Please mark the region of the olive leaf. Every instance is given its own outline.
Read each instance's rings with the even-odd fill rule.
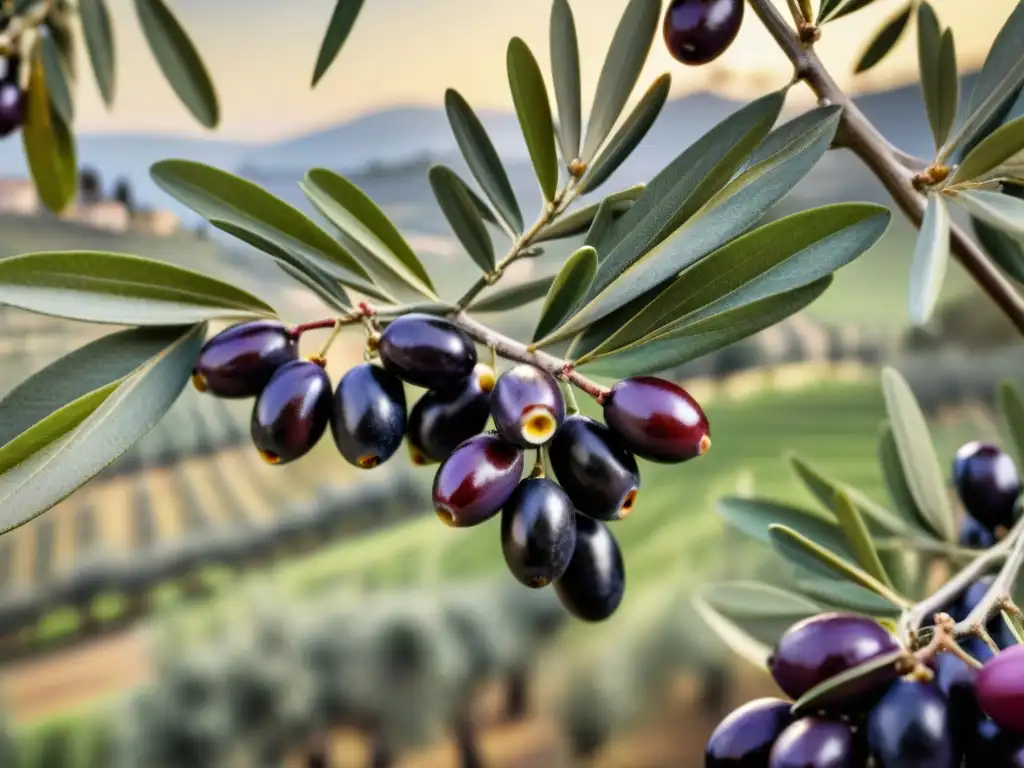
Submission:
[[[840,491],[836,494],[833,509],[841,529],[857,562],[866,572],[891,589],[893,585],[877,551],[862,515],[846,493]]]
[[[62,121],[69,125],[73,123],[74,115],[72,96],[68,80],[69,78],[62,56],[52,32],[48,31],[41,35],[40,40],[44,73],[48,91],[54,108]]]
[[[473,176],[502,218],[514,232],[521,233],[523,229],[523,218],[503,165],[480,120],[462,96],[452,88],[445,93],[445,108],[452,131],[462,154]]]
[[[98,407],[67,433],[0,475],[0,530],[5,532],[21,525],[49,509],[65,498],[111,463],[145,435],[163,416],[175,401],[188,381],[205,337],[206,325],[201,323],[188,328],[144,367],[124,380]]]
[[[580,66],[577,33],[573,13],[567,0],[553,0],[550,23],[550,53],[558,115],[558,138],[563,160],[567,164],[578,158],[581,139],[581,99]]]
[[[842,0],[822,0],[817,17],[817,25],[820,26],[829,21],[838,19],[862,9],[876,1],[874,0],[850,0],[844,4]]]
[[[716,611],[704,600],[696,595],[693,599],[693,606],[695,611],[706,624],[718,635],[728,648],[756,667],[767,670],[768,660],[771,655],[771,646],[755,639],[747,632],[742,629],[733,621],[729,620]]]
[[[855,67],[855,73],[859,74],[867,71],[882,61],[899,41],[907,27],[914,9],[914,3],[910,2],[885,22],[868,45]]]
[[[598,206],[597,210],[584,239],[584,244],[596,249],[598,244],[602,242],[614,224],[617,213],[615,209],[615,203],[610,202],[610,198],[606,198]],[[602,254],[597,252],[598,264],[602,259]]]
[[[715,612],[736,625],[754,639],[769,645],[774,645],[780,636],[793,624],[820,613],[823,606],[809,598],[764,583],[739,581],[704,585],[698,592],[698,596]]]
[[[996,264],[1014,280],[1024,285],[1024,239],[1013,237],[977,219],[972,217],[972,225],[978,240],[984,249]]]
[[[887,414],[897,446],[900,459],[908,485],[921,513],[929,519],[933,528],[941,533],[944,540],[951,542],[955,541],[956,533],[954,514],[947,495],[943,475],[925,418],[906,380],[894,368],[886,367],[882,372],[882,382]]]
[[[953,38],[950,30],[943,31],[933,8],[928,2],[921,2],[917,9],[919,73],[924,101],[936,148],[943,145],[955,120],[958,101],[958,79]]]
[[[1024,398],[1019,390],[1012,382],[1004,381],[999,384],[997,392],[997,405],[1004,433],[1009,437],[1018,466],[1024,465]]]
[[[108,108],[113,105],[116,81],[115,50],[112,21],[106,0],[79,0],[78,9],[84,38],[96,84],[105,103]]]
[[[454,171],[444,166],[432,166],[429,171],[428,176],[433,194],[442,212],[459,241],[470,257],[485,274],[493,271],[495,267],[495,256],[493,243],[478,209],[472,199],[472,192]]]
[[[507,72],[515,110],[545,201],[553,201],[558,187],[558,164],[552,116],[547,91],[539,65],[526,43],[520,38],[514,36],[507,47]]]
[[[605,147],[592,163],[589,170],[580,185],[580,193],[585,194],[592,191],[605,182],[633,152],[650,130],[668,99],[671,83],[671,74],[665,73],[655,80]]]
[[[966,181],[983,181],[991,177],[1007,176],[1011,177],[1024,176],[1024,117],[1019,117],[1002,125],[982,139],[964,158],[951,177],[950,183],[954,184]]]
[[[129,255],[95,251],[61,251],[32,253],[0,259],[0,303],[43,314],[90,322],[142,326],[179,325],[217,318],[246,318],[275,316],[274,310],[262,300],[243,290],[208,276],[163,262]]]
[[[426,269],[390,219],[363,190],[341,175],[323,168],[309,170],[299,186],[310,201],[327,220],[361,246],[363,252],[368,258],[364,266],[380,282],[393,282],[397,280],[429,298],[438,298]]]
[[[1024,200],[1003,193],[979,189],[977,190],[958,190],[951,196],[951,200],[979,220],[1001,231],[1016,237],[1024,237]]]
[[[337,0],[319,50],[310,87],[315,87],[336,59],[356,22],[363,5],[363,0]]]
[[[559,217],[555,221],[541,229],[537,236],[533,239],[534,243],[566,238],[586,232],[592,227],[602,205],[607,205],[610,215],[617,215],[629,210],[633,204],[646,188],[642,183],[607,196],[599,202],[587,205]]]
[[[53,107],[46,80],[42,44],[38,39],[30,54],[27,93],[25,99],[25,117],[22,129],[22,136],[25,155],[33,181],[40,199],[51,212],[61,213],[75,197],[78,180],[74,138],[68,126]]]
[[[909,524],[934,537],[942,538],[944,532],[935,528],[929,518],[923,515],[912,494],[904,471],[891,425],[886,421],[880,427],[878,439],[878,455],[884,483],[888,494],[896,509]]]
[[[617,121],[638,79],[652,45],[660,17],[661,5],[660,0],[629,0],[615,32],[600,73],[580,160],[589,164],[603,144]]]
[[[505,288],[486,293],[477,300],[469,305],[469,309],[476,312],[489,312],[506,311],[518,308],[546,296],[555,278],[555,274],[527,281]]]
[[[541,310],[534,336],[534,340],[542,336],[559,323],[572,308],[580,296],[587,291],[597,270],[598,261],[596,252],[591,246],[583,246],[571,254],[554,278]]]
[[[826,578],[808,576],[796,578],[796,590],[832,608],[869,614],[875,616],[898,617],[901,611],[890,602],[873,592],[853,583]]]
[[[878,679],[883,682],[895,679],[898,675],[897,665],[908,653],[901,649],[882,654],[833,676],[813,688],[798,699],[791,708],[791,713],[795,718],[849,699],[851,693],[860,691],[874,679]]]
[[[192,41],[163,0],[134,0],[136,12],[141,28],[152,52],[166,79],[182,103],[205,128],[215,128],[219,121],[219,103],[213,83]]]
[[[916,243],[910,274],[909,302],[911,323],[922,327],[930,320],[941,292],[950,257],[950,230],[951,224],[947,203],[942,195],[932,192],[928,197],[923,219]]]
[[[808,538],[843,556],[853,557],[838,527],[836,517],[815,511],[787,504],[762,499],[726,496],[717,500],[716,509],[726,522],[741,532],[766,545],[771,545],[770,526],[774,524],[782,524],[801,533]]]

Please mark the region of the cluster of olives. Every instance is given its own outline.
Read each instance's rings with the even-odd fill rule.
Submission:
[[[373,360],[348,370],[333,390],[321,357],[298,359],[298,333],[275,321],[263,320],[234,325],[210,339],[201,350],[192,375],[196,388],[223,397],[255,397],[250,435],[261,456],[272,465],[290,462],[307,453],[329,428],[340,453],[353,466],[368,469],[387,461],[405,440],[415,465],[439,464],[431,491],[435,512],[449,527],[477,526],[501,513],[501,546],[510,571],[522,583],[535,589],[553,583],[565,608],[581,619],[595,622],[609,617],[621,603],[626,578],[620,550],[606,523],[626,517],[633,510],[641,481],[636,456],[660,463],[679,463],[703,454],[710,446],[708,422],[698,403],[678,385],[650,376],[621,380],[603,396],[604,423],[568,410],[559,382],[548,372],[527,364],[517,364],[497,377],[491,367],[479,362],[474,341],[454,323],[441,317],[412,313],[392,321],[370,339]],[[405,384],[427,390],[407,412]],[[537,460],[525,478],[527,451],[537,450]],[[555,479],[546,477],[544,455]],[[484,431],[492,419],[494,431]]]
[[[986,630],[1000,650],[997,654],[977,636],[959,640],[960,648],[984,665],[980,671],[950,651],[941,651],[927,662],[931,675],[922,675],[899,664],[886,665],[822,701],[818,712],[794,719],[790,700],[768,697],[746,703],[726,717],[713,732],[706,749],[705,768],[938,768],[1024,768],[1024,649],[999,615],[988,622]],[[797,623],[784,633],[769,660],[769,670],[777,685],[790,699],[797,699],[817,685],[856,666],[901,650],[900,641],[872,618],[848,613],[825,613]],[[996,446],[974,441],[957,450],[952,478],[966,513],[960,532],[962,545],[985,549],[1000,539],[1020,516],[1021,479],[1011,458]],[[944,612],[962,622],[984,597],[992,583],[991,575],[972,582]]]
[[[673,57],[682,63],[693,66],[707,64],[720,56],[736,38],[742,24],[745,0],[672,0],[669,4],[663,20],[663,35],[667,49]]]
[[[0,67],[3,71],[0,77],[0,138],[7,137],[21,126],[24,118],[25,96],[19,80],[20,70],[20,60],[15,56],[11,56],[0,62]]]

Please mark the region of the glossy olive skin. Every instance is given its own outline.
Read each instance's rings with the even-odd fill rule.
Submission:
[[[769,671],[777,684],[791,698],[796,699],[820,683],[848,669],[887,653],[898,651],[901,647],[898,639],[878,623],[867,617],[855,614],[834,612],[820,614],[796,623],[785,632],[768,660]],[[897,671],[894,665],[885,667],[859,681],[856,687],[844,692],[844,706],[862,705],[883,692],[885,687],[897,677]]]
[[[966,619],[969,613],[981,602],[994,580],[994,576],[987,576],[979,579],[970,584],[964,591],[957,602],[953,605],[951,615],[954,620],[959,621]],[[1000,649],[1016,644],[1013,634],[1000,615],[996,615],[986,623],[986,630]]]
[[[965,768],[1024,768],[1024,734],[1009,733],[987,718],[980,718],[974,725],[973,737],[967,746]]]
[[[294,361],[285,364],[278,369],[257,399],[252,413],[251,428],[252,440],[262,456],[268,463],[283,464],[304,456],[319,440],[326,430],[332,412],[332,386],[326,371],[316,363],[308,361]]]
[[[404,386],[396,376],[373,364],[365,363],[351,369],[343,376],[336,389],[330,424],[333,438],[340,452],[347,462],[359,468],[369,469],[384,463],[397,451],[403,440],[406,422],[406,404]]]
[[[6,80],[0,82],[0,139],[9,136],[21,126],[24,120],[25,112],[25,94],[17,82]]]
[[[790,713],[791,703],[781,699],[768,697],[750,701],[733,711],[716,726],[708,741],[705,752],[704,768],[761,768],[766,765],[773,745],[779,736],[792,721]]]
[[[298,358],[298,344],[283,324],[272,320],[259,320],[234,325],[215,335],[203,345],[193,369],[193,382],[197,389],[225,398],[244,398],[258,395],[282,365]]]
[[[862,740],[847,723],[808,717],[793,723],[784,730],[774,744],[766,768],[865,768],[866,752]]]
[[[625,572],[623,560],[618,544],[606,524],[582,515],[576,515],[576,545],[570,564],[561,578],[555,582],[555,591],[563,607],[573,616],[586,622],[600,622],[611,616],[621,603],[625,590]]]
[[[609,428],[594,419],[578,414],[574,414],[567,417],[549,446],[550,463],[557,479],[579,512],[593,518],[608,521],[622,519],[633,511],[640,486],[640,473],[635,459]]]
[[[982,711],[1003,729],[1012,733],[1024,734],[1024,649],[1024,645],[1014,645],[1002,651],[986,662],[983,668],[979,671],[975,686],[977,698]]]
[[[963,547],[973,549],[987,549],[993,546],[997,540],[994,533],[970,515],[965,515],[961,523],[957,542]]]
[[[418,400],[409,413],[407,439],[412,462],[421,466],[442,461],[447,458],[458,445],[483,431],[490,416],[490,394],[494,384],[494,375],[489,366],[477,364],[473,373],[457,388],[429,391]]]
[[[484,522],[496,515],[511,497],[520,481],[524,464],[524,455],[522,449],[504,440],[495,433],[485,433],[469,439],[456,448],[440,466],[435,476],[432,495],[435,512],[441,520],[451,527],[471,527]]]
[[[574,552],[576,540],[576,515],[571,501],[558,484],[547,478],[527,478],[520,483],[503,509],[501,521],[501,540],[503,553],[510,572],[521,583],[532,588],[543,587],[560,578],[568,567]]]
[[[626,448],[638,456],[659,463],[680,463],[702,455],[710,448],[710,435],[708,421],[698,403],[681,387],[666,380],[648,376],[640,376],[617,381],[606,397],[604,405],[604,419]]]
[[[931,661],[929,665],[934,673],[933,685],[948,702],[950,727],[958,749],[963,750],[969,743],[974,725],[981,714],[974,688],[977,676],[977,670],[970,666],[954,654],[949,652],[940,652]]]
[[[701,65],[709,63],[721,55],[736,38],[742,23],[744,12],[744,0],[672,0],[665,14],[663,25],[663,37],[670,54],[681,63],[689,65]]]
[[[867,736],[869,750],[879,768],[960,768],[962,753],[955,742],[948,701],[934,684],[900,679],[893,683],[869,714],[867,722]]]
[[[998,528],[1010,528],[1020,515],[1016,502],[1022,490],[1021,478],[1011,457],[993,444],[974,441],[963,445],[956,453],[953,468],[954,485],[967,513],[988,529],[994,531]]]
[[[504,439],[526,448],[546,444],[554,435],[565,419],[566,409],[565,402],[557,381],[548,373],[531,365],[519,364],[500,375],[491,396],[491,411],[496,430]]]
[[[381,334],[378,350],[383,367],[409,384],[429,389],[438,390],[456,387],[471,373],[477,362],[476,348],[468,335],[447,319],[418,313],[411,313],[402,316],[390,323]]]

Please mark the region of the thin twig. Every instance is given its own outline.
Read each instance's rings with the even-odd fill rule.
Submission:
[[[993,615],[1002,609],[1006,599],[1011,593],[1021,569],[1024,565],[1024,535],[1020,534],[1020,523],[1001,543],[1010,541],[1008,554],[1000,571],[983,597],[963,621],[957,623],[956,630],[957,635],[974,634],[981,634],[986,623]]]

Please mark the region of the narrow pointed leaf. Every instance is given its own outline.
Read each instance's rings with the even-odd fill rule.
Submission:
[[[315,87],[333,63],[340,52],[354,25],[363,6],[363,0],[337,0],[318,54],[312,79],[311,87]]]
[[[983,181],[990,177],[1007,176],[1013,177],[1024,175],[1024,117],[1019,117],[1004,124],[987,136],[967,154],[951,178],[950,183],[959,183],[965,181]]]
[[[204,323],[189,328],[145,367],[125,380],[85,420],[63,437],[49,444],[26,460],[0,475],[0,530],[5,532],[21,525],[56,505],[101,471],[142,438],[165,414],[177,399],[188,380],[205,337],[206,327]]]
[[[57,113],[65,124],[72,125],[74,118],[74,112],[72,98],[68,80],[68,73],[62,60],[62,56],[52,33],[47,32],[40,37],[41,42],[43,65],[47,87],[53,106]]]
[[[550,19],[550,52],[554,85],[558,114],[558,138],[563,160],[567,164],[579,157],[581,138],[581,82],[578,43],[575,21],[568,0],[554,0]]]
[[[492,241],[476,206],[471,199],[472,192],[452,170],[444,166],[433,166],[429,172],[429,179],[434,196],[446,219],[459,241],[470,257],[484,273],[491,273],[495,267],[495,255]]]
[[[877,1],[875,0],[849,0],[844,4],[839,7],[842,0],[838,0],[834,2],[828,0],[824,0],[822,4],[822,10],[819,11],[819,26],[826,21],[833,21],[862,9]],[[826,16],[824,8],[827,2],[832,6]]]
[[[824,578],[808,577],[796,579],[796,587],[802,593],[829,606],[837,609],[857,612],[875,616],[898,617],[900,612],[892,603],[873,592],[853,583]]]
[[[108,109],[113,105],[116,87],[115,44],[110,13],[105,0],[79,0],[78,7],[86,46],[97,87]]]
[[[922,327],[930,320],[942,290],[950,255],[950,219],[946,201],[941,195],[935,193],[929,194],[921,227],[918,234],[910,275],[909,302],[911,323]]]
[[[547,201],[553,200],[558,186],[558,163],[551,110],[544,79],[537,61],[522,38],[514,37],[509,43],[507,51],[507,68],[509,83],[516,112],[542,193]]]
[[[25,102],[25,117],[22,129],[22,137],[25,155],[33,181],[40,199],[50,212],[61,213],[75,197],[78,180],[74,138],[67,125],[53,107],[46,83],[42,46],[37,42],[32,51],[29,65],[30,71]]]
[[[642,183],[607,196],[599,202],[584,206],[560,217],[553,223],[543,228],[532,241],[536,243],[569,237],[587,232],[592,225],[602,205],[606,204],[610,210],[610,214],[619,215],[630,209],[635,201],[643,192],[645,188]]]
[[[833,507],[840,527],[855,557],[857,564],[881,583],[890,588],[893,586],[874,545],[864,519],[847,494],[840,492],[836,494]]]
[[[140,25],[150,48],[165,77],[182,103],[202,126],[212,129],[217,126],[219,119],[219,103],[213,83],[197,50],[185,31],[163,0],[135,0],[135,8]]]
[[[1004,432],[1009,437],[1013,453],[1017,461],[1017,466],[1024,464],[1024,400],[1019,389],[1012,383],[1008,381],[1002,381],[999,386],[997,394],[998,409]]]
[[[859,74],[867,71],[881,62],[901,38],[907,26],[914,8],[913,3],[908,3],[882,26],[869,44],[859,60],[855,68],[855,73]]]
[[[879,432],[878,445],[878,454],[884,482],[889,496],[896,510],[902,513],[904,519],[923,532],[941,539],[944,534],[943,530],[938,530],[927,516],[923,515],[915,500],[908,484],[891,426],[886,422]]]
[[[469,309],[475,312],[489,312],[506,311],[518,308],[546,296],[556,276],[552,275],[531,280],[506,288],[486,293],[470,305]]]
[[[1019,284],[1024,284],[1024,238],[1015,238],[977,219],[972,217],[971,221],[978,240],[986,252],[998,266]]]
[[[772,644],[776,643],[780,635],[793,624],[822,612],[822,606],[801,595],[757,582],[729,582],[705,585],[699,591],[700,596],[712,609],[747,633],[757,641]]]
[[[598,261],[596,252],[591,246],[584,246],[570,255],[557,274],[545,299],[534,335],[534,340],[546,334],[565,318],[581,295],[585,294],[596,274]]]
[[[203,274],[162,262],[130,255],[93,251],[34,252],[0,260],[0,303],[43,314],[90,322],[145,326],[178,325],[216,318],[274,317],[274,310],[262,300],[243,290]]]
[[[1024,200],[1003,193],[985,190],[969,190],[965,191],[957,191],[951,198],[953,202],[959,205],[971,215],[1003,232],[1016,237],[1024,237]]]
[[[821,709],[849,698],[850,691],[858,690],[865,678],[877,675],[887,668],[894,668],[908,653],[904,650],[897,650],[876,657],[862,664],[835,675],[813,688],[797,700],[791,708],[792,716],[797,717]]]
[[[693,603],[695,611],[715,633],[719,636],[729,649],[753,665],[761,669],[767,669],[768,661],[771,655],[772,651],[770,646],[757,640],[709,606],[706,601],[699,598],[694,598]]]
[[[314,205],[334,226],[354,239],[372,258],[378,274],[382,270],[426,296],[436,298],[435,290],[425,269],[419,259],[388,217],[366,193],[346,178],[330,170],[318,168],[308,172],[299,186]]]
[[[941,147],[947,138],[954,119],[957,102],[957,74],[952,34],[944,35],[935,11],[927,1],[918,5],[917,16],[919,72],[922,92],[930,125],[936,148]]]
[[[588,163],[593,159],[616,123],[638,79],[652,45],[660,17],[661,3],[657,0],[629,0],[614,35],[600,73],[582,152],[582,161]]]
[[[590,169],[580,186],[582,194],[591,192],[607,180],[633,152],[650,130],[667,100],[671,84],[671,76],[667,73],[662,75],[651,85],[620,127],[591,165]]]
[[[771,545],[770,526],[776,524],[785,525],[842,556],[852,558],[852,554],[837,524],[835,517],[812,510],[783,503],[760,499],[726,496],[717,500],[716,509],[726,522],[741,532],[766,545]]]
[[[600,203],[584,239],[584,245],[597,248],[614,224],[616,215],[615,206],[606,199]],[[597,253],[599,264],[607,254]]]
[[[446,112],[458,146],[472,174],[503,220],[518,234],[523,231],[523,219],[505,170],[480,120],[462,96],[450,88],[445,95]]]
[[[956,531],[953,511],[947,496],[944,478],[925,418],[907,382],[895,369],[885,368],[882,373],[883,392],[885,397],[886,409],[908,485],[920,510],[931,522],[933,529],[942,532],[942,539],[951,542],[955,541]]]

